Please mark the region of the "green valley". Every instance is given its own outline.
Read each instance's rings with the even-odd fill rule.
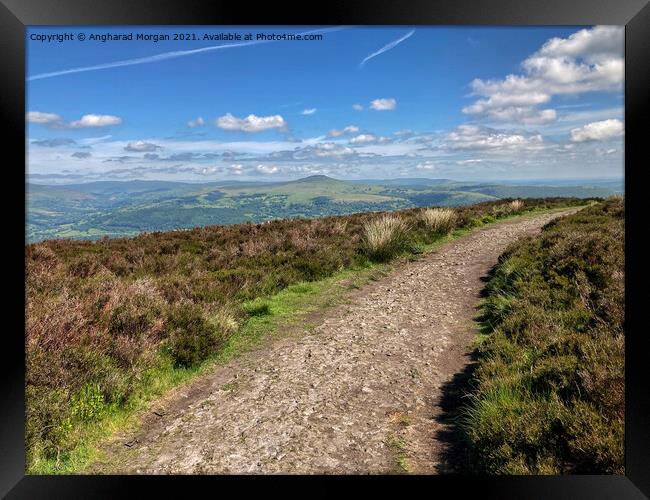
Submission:
[[[28,242],[62,238],[83,239],[132,236],[142,232],[163,231],[218,224],[257,223],[274,219],[322,217],[372,211],[388,211],[429,206],[458,206],[509,198],[546,197],[568,197],[593,198],[622,193],[623,187],[620,181],[569,183],[544,183],[519,185],[507,183],[460,182],[446,179],[402,179],[346,181],[318,175],[287,182],[251,182],[225,181],[199,184],[161,181],[108,181],[71,185],[46,185],[29,183],[27,187],[27,210],[26,235]]]

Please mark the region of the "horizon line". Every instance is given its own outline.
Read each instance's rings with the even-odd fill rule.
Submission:
[[[29,180],[29,173],[26,180],[26,184],[33,184],[47,186],[55,186],[109,182],[125,183],[134,182],[159,182],[173,184],[212,184],[222,182],[257,183],[266,184],[285,183],[303,180],[311,178],[325,178],[345,182],[379,181],[412,180],[442,180],[458,182],[539,182],[562,181],[624,181],[626,176],[604,177],[589,177],[541,178],[519,178],[507,179],[503,178],[493,179],[484,178],[464,179],[445,177],[418,177],[358,178],[338,178],[323,174],[316,174],[302,177],[278,180],[234,179],[197,180],[199,181],[186,180],[152,179],[141,178],[133,179],[101,179],[82,181],[63,182],[54,184]],[[37,175],[46,175],[44,174],[34,174]]]

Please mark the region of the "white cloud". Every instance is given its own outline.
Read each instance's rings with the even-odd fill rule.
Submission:
[[[111,115],[85,114],[78,120],[69,123],[68,128],[93,128],[117,125],[122,124],[122,118]]]
[[[203,175],[209,175],[222,172],[222,169],[218,167],[213,166],[211,167],[206,167],[200,170],[199,172]]]
[[[198,127],[204,125],[204,119],[200,116],[193,120],[189,120],[186,125],[190,128],[193,128]]]
[[[66,123],[59,114],[47,113],[33,111],[26,114],[26,121],[32,123],[44,125],[51,128],[92,128],[109,126],[114,125],[118,125],[123,122],[121,118],[113,115],[108,115],[88,114],[84,115],[78,120]]]
[[[269,153],[266,158],[273,162],[286,161],[299,161],[319,159],[349,157],[356,156],[357,152],[352,148],[332,142],[319,142],[291,149],[277,150]]]
[[[535,101],[544,102],[549,100],[550,96],[539,94],[506,96],[501,94],[498,94],[487,100],[480,100],[473,104],[464,108],[463,112],[467,114],[476,114],[485,116],[498,121],[511,122],[526,124],[541,124],[553,122],[557,119],[557,112],[553,109],[546,109],[540,110],[534,107]],[[518,101],[523,105],[515,105]]]
[[[623,122],[617,119],[610,119],[602,121],[593,122],[571,130],[571,141],[575,142],[596,141],[601,141],[616,137],[622,136],[624,132]]]
[[[357,133],[359,130],[358,126],[350,125],[342,129],[333,129],[328,132],[328,136],[331,137],[338,137],[347,134]]]
[[[355,104],[352,105],[352,109],[356,111],[363,111],[364,107],[360,104],[355,103]]]
[[[468,179],[506,178],[511,175],[521,178],[600,176],[622,175],[623,167],[620,141],[585,143],[542,141],[538,134],[507,128],[500,129],[466,125],[450,134],[440,131],[431,134],[432,139],[422,143],[415,140],[350,145],[347,140],[330,141],[322,136],[306,138],[299,144],[288,141],[221,141],[210,139],[179,139],[147,137],[142,141],[161,146],[167,154],[123,152],[129,143],[125,140],[107,140],[111,137],[92,138],[92,156],[81,160],[71,156],[83,146],[81,138],[74,144],[64,144],[54,148],[46,148],[28,142],[28,172],[45,179],[45,175],[54,172],[78,176],[47,180],[53,182],[71,182],[76,179],[97,180],[145,178],[149,179],[191,181],[205,180],[209,176],[226,179],[261,178],[271,180],[323,173],[337,177],[384,178],[394,177],[405,173],[413,177],[421,175]],[[364,131],[348,136],[368,135],[381,136]],[[61,171],[61,164],[68,170]],[[565,133],[569,139],[569,129]]]
[[[309,150],[314,153],[315,156],[320,157],[335,157],[346,156],[355,154],[354,150],[348,147],[342,146],[332,143],[321,143],[313,146],[309,147]]]
[[[304,148],[297,156],[306,158],[313,157],[325,158],[336,157],[340,157],[354,155],[355,151],[351,148],[333,143],[320,143]]]
[[[149,142],[141,141],[136,141],[134,142],[129,142],[124,148],[125,151],[136,152],[152,152],[162,148],[155,144]]]
[[[227,169],[230,174],[237,175],[241,175],[244,173],[243,166],[244,165],[238,164],[234,164],[227,167]]]
[[[265,174],[274,174],[279,172],[279,170],[277,166],[272,166],[260,164],[257,166],[255,170],[260,173]]]
[[[373,143],[377,141],[377,137],[372,134],[361,134],[357,136],[356,136],[349,141],[352,144],[356,144]]]
[[[445,144],[448,149],[457,150],[492,150],[501,151],[524,150],[538,150],[544,147],[543,139],[540,134],[528,134],[521,132],[508,132],[475,125],[461,125],[456,129],[445,137]]]
[[[397,104],[396,100],[393,98],[382,98],[371,101],[370,108],[378,111],[393,110],[396,108]]]
[[[621,46],[623,39],[623,31],[620,27],[612,26],[597,26],[592,29],[583,29],[571,35],[566,39],[558,38],[553,38],[546,42],[539,52],[542,55],[557,57],[570,57],[574,58],[583,57],[587,62],[594,63],[599,62],[605,59],[621,57]]]
[[[472,104],[462,109],[464,113],[480,116],[495,120],[529,124],[541,124],[555,121],[557,117],[554,109],[539,109],[538,106],[548,103],[554,95],[569,95],[595,91],[613,91],[622,89],[624,74],[623,48],[624,32],[622,27],[610,26],[597,26],[593,28],[580,30],[567,38],[552,38],[522,63],[523,75],[510,74],[501,80],[489,80],[475,79],[471,84],[472,94],[482,97]]]
[[[318,110],[315,108],[308,108],[310,109],[306,109],[301,112],[302,115],[313,115]]]
[[[252,133],[259,132],[271,129],[282,129],[286,128],[286,123],[284,119],[281,115],[275,115],[263,117],[259,117],[253,114],[248,115],[246,118],[238,118],[229,113],[220,117],[216,121],[217,126],[225,130],[250,132]]]
[[[437,167],[433,162],[429,161],[425,161],[420,163],[419,163],[414,167],[418,170],[435,170],[438,168]]]
[[[45,125],[51,126],[54,125],[59,125],[63,123],[61,116],[53,113],[49,113],[34,111],[26,113],[26,122]]]
[[[388,138],[381,136],[376,136],[373,134],[360,134],[360,135],[353,137],[349,142],[356,145],[367,144],[375,144],[388,142],[389,140]]]

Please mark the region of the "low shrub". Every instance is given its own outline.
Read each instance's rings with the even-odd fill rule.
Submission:
[[[80,278],[86,278],[90,276],[95,273],[99,269],[99,265],[95,259],[88,255],[81,255],[70,263],[68,266],[68,271],[72,276]]]
[[[167,348],[175,364],[181,367],[190,367],[196,365],[218,351],[225,341],[227,336],[218,323],[212,322],[207,319],[202,308],[196,304],[184,303],[173,307],[168,311],[167,324],[169,338],[167,342]]]
[[[62,389],[54,389],[42,386],[28,385],[26,387],[26,425],[27,457],[28,463],[33,464],[43,459],[56,459],[69,450],[74,444],[69,438],[72,427],[70,420],[70,402],[69,391]]]

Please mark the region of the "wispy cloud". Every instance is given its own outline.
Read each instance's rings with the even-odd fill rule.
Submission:
[[[76,141],[70,138],[53,138],[55,139],[35,140],[30,143],[32,144],[44,147],[51,147],[49,148],[55,147],[75,145]]]
[[[228,49],[274,42],[274,40],[256,40],[251,41],[210,46],[197,49],[167,52],[149,56],[124,60],[89,66],[79,67],[34,75],[27,78],[27,81],[30,81],[54,77],[70,74],[136,65],[152,63],[170,59],[189,56],[201,53],[219,50]],[[334,27],[305,31],[297,34],[302,35],[331,32],[345,29],[348,27]]]
[[[390,50],[413,35],[415,32],[415,30],[411,30],[410,32],[396,40],[393,41],[368,56],[362,60],[359,66],[361,68],[369,60]]]
[[[205,122],[203,118],[200,115],[197,119],[190,120],[186,123],[189,128],[193,128],[203,126]]]
[[[338,137],[347,134],[355,133],[359,132],[359,128],[358,127],[353,125],[349,125],[342,129],[333,129],[328,132],[327,136],[330,137]]]

